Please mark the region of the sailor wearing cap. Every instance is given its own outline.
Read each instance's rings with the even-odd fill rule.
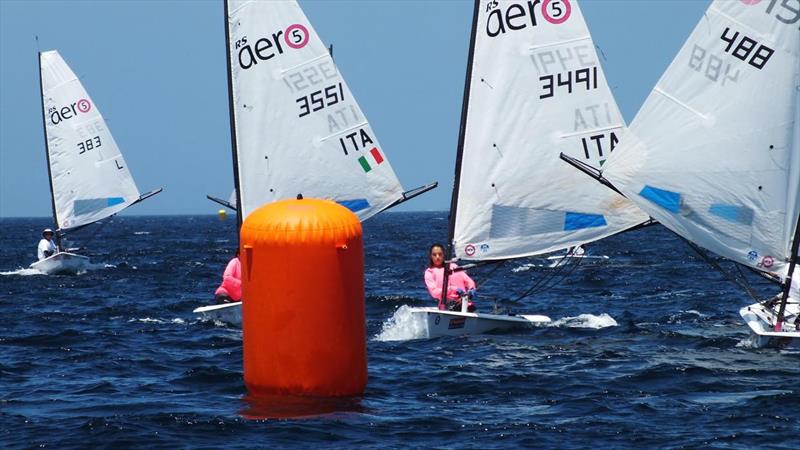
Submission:
[[[51,256],[57,252],[57,246],[53,240],[54,234],[53,229],[45,228],[42,233],[43,238],[40,241],[38,245],[38,253],[37,251],[38,260],[43,260]]]

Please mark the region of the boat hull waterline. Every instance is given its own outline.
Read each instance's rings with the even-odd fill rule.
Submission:
[[[61,274],[75,274],[87,270],[91,262],[88,257],[83,256],[67,252],[59,252],[43,260],[31,264],[30,267],[31,268],[48,275]]]
[[[473,313],[453,311],[442,311],[435,307],[419,307],[410,309],[411,314],[423,316],[426,325],[427,337],[452,336],[467,334],[481,334],[493,331],[498,331],[530,327],[550,323],[551,318],[541,315],[503,315],[483,313]],[[200,315],[205,319],[218,321],[237,326],[242,326],[242,306],[241,302],[198,307],[193,312]]]
[[[203,318],[223,322],[241,327],[242,323],[242,302],[236,302],[234,303],[230,303],[218,304],[200,307],[193,310],[193,313],[201,315]]]
[[[762,303],[756,303],[740,309],[740,314],[751,329],[751,341],[757,348],[769,347],[788,348],[786,347],[800,348],[800,329],[795,328],[795,321],[800,311],[800,303],[789,303],[786,307],[784,323],[781,331],[775,331],[774,326],[777,316],[778,305],[770,307]]]
[[[552,322],[549,317],[541,315],[506,315],[439,310],[435,307],[416,307],[409,310],[414,315],[423,317],[426,325],[428,338],[443,336],[455,336],[467,334],[481,334],[493,331],[500,331],[521,328],[528,328],[533,326],[546,324]]]

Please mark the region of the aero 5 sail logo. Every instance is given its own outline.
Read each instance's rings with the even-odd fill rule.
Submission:
[[[489,37],[496,37],[505,33],[524,29],[528,27],[535,27],[539,24],[537,16],[539,12],[544,20],[552,24],[561,24],[568,20],[571,15],[572,7],[569,0],[529,0],[524,3],[513,3],[504,8],[500,7],[498,1],[494,0],[487,3],[486,8],[488,15],[485,31]]]
[[[237,54],[239,66],[243,69],[246,70],[256,65],[261,61],[265,61],[270,59],[285,52],[284,45],[292,49],[299,49],[304,47],[308,44],[310,35],[308,30],[303,24],[292,24],[285,29],[273,33],[269,36],[262,37],[250,43],[247,36],[243,36],[234,43],[234,50]]]
[[[59,108],[53,107],[49,108],[48,112],[50,116],[51,124],[56,125],[65,120],[67,120],[76,116],[80,113],[88,113],[92,107],[91,102],[87,99],[81,99],[69,105]]]

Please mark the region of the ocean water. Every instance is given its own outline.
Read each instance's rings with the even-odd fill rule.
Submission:
[[[209,302],[235,243],[235,220],[220,221],[216,216],[123,217],[75,236],[73,244],[86,244],[95,267],[79,276],[44,276],[23,268],[33,261],[40,230],[51,223],[46,219],[0,219],[0,318],[0,448],[140,447],[161,448],[346,447],[591,448],[800,448],[800,351],[752,348],[737,309],[752,302],[660,225],[619,235],[589,246],[590,254],[610,257],[562,269],[556,285],[521,301],[508,301],[554,270],[545,258],[530,258],[470,272],[480,286],[479,307],[488,310],[495,301],[513,311],[549,315],[553,325],[499,334],[419,339],[419,325],[408,319],[404,306],[430,305],[422,280],[427,248],[433,242],[446,240],[446,213],[385,213],[365,223],[366,280],[369,382],[363,397],[333,401],[287,401],[284,412],[297,418],[263,419],[264,403],[248,397],[242,380],[241,330],[195,317],[191,310]],[[776,288],[755,279],[752,283],[763,296],[772,295]]]

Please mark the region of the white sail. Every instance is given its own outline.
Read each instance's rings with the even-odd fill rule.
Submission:
[[[402,197],[403,190],[379,142],[324,45],[295,1],[257,1],[231,0],[228,5],[229,36],[231,75],[241,207],[243,218],[265,203],[298,196],[326,198],[335,200],[351,209],[363,220],[380,211]]]
[[[606,81],[592,40],[576,0],[547,1],[481,1],[478,6],[465,133],[459,181],[453,245],[456,257],[470,259],[500,259],[546,253],[603,238],[646,221],[648,217],[623,197],[604,187],[559,159],[561,151],[597,168],[602,165],[614,147],[625,125]]]
[[[97,107],[76,76],[57,51],[40,52],[41,73],[45,129],[57,225],[60,229],[71,229],[94,222],[115,214],[138,200],[140,195],[122,155]]]
[[[604,176],[639,206],[671,230],[700,246],[739,263],[764,271],[785,275],[799,210],[798,195],[800,188],[800,154],[798,113],[800,77],[800,1],[727,0],[713,2],[640,110],[618,148],[605,167]]]

